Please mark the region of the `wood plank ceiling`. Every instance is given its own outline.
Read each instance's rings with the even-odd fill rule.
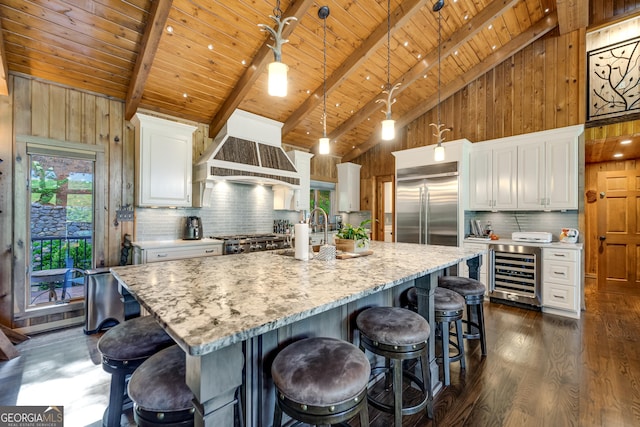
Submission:
[[[127,120],[139,107],[208,124],[213,137],[236,107],[283,122],[283,142],[306,149],[313,149],[322,133],[323,56],[323,23],[317,14],[319,6],[328,5],[331,12],[327,20],[327,130],[332,142],[332,153],[348,161],[378,143],[380,122],[385,117],[375,100],[382,98],[387,78],[387,0],[354,1],[350,0],[281,0],[283,15],[299,18],[284,30],[289,42],[283,46],[282,61],[289,66],[289,88],[287,98],[270,97],[266,90],[266,65],[273,60],[268,34],[257,26],[262,23],[273,27],[274,0],[2,0],[0,6],[1,44],[0,93],[7,88],[6,71],[23,74],[125,100]],[[442,13],[442,99],[454,93],[471,80],[556,27],[565,33],[588,25],[587,1],[571,0],[447,0]],[[431,9],[435,0],[390,0],[390,82],[402,84],[394,94],[397,101],[391,110],[400,127],[437,105],[438,15]]]

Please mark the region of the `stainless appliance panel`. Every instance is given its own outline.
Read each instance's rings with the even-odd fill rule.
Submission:
[[[396,191],[396,241],[400,242],[439,245],[458,246],[458,182],[457,163],[453,163],[438,165],[435,170],[429,166],[396,171],[398,176]],[[434,170],[436,174],[429,174]]]
[[[526,307],[538,309],[541,305],[541,269],[542,260],[540,247],[533,247],[517,245],[497,244],[490,244],[489,249],[489,257],[490,261],[489,276],[490,300],[496,302],[504,302]]]

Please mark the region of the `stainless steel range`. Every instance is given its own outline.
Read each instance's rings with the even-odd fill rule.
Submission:
[[[214,239],[223,240],[223,255],[246,253],[261,251],[281,249],[291,247],[290,239],[289,241],[286,236],[273,234],[244,234],[240,235],[210,236]]]

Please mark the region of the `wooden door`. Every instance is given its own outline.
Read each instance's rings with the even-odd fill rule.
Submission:
[[[395,241],[393,234],[394,225],[393,221],[395,214],[395,208],[394,179],[394,175],[386,175],[382,176],[376,176],[375,212],[374,219],[370,227],[375,231],[373,239],[381,241]],[[389,210],[389,201],[391,205],[391,213],[385,211]],[[389,182],[392,185],[384,185]],[[388,240],[390,232],[391,240]]]
[[[617,292],[640,296],[640,213],[640,172],[635,170],[626,171],[598,172],[598,189],[600,196],[598,203],[598,236],[599,240],[598,259],[598,291]]]

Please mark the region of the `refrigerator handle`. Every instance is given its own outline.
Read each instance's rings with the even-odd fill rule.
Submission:
[[[430,208],[430,193],[428,187],[425,191],[425,213],[424,217],[425,229],[424,227],[425,235],[425,244],[430,244],[430,232],[429,228]]]
[[[425,209],[424,204],[424,187],[420,186],[419,189],[419,228],[418,227],[419,233],[418,231],[419,237],[419,244],[423,244],[423,238],[424,234],[423,225],[423,210]]]

